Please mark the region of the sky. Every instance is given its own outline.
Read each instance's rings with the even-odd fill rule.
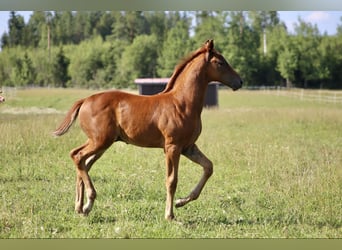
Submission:
[[[337,25],[342,25],[342,11],[278,11],[279,16],[281,21],[285,22],[289,32],[293,33],[296,22],[298,25],[298,17],[300,17],[303,21],[312,23],[313,24],[317,24],[319,30],[322,35],[326,31],[328,35],[332,35],[336,34]],[[0,11],[0,38],[4,32],[8,32],[8,20],[10,15],[8,11]],[[32,12],[30,11],[18,11],[17,13],[23,16],[26,22],[28,21]]]
[[[342,25],[342,11],[279,11],[279,18],[285,23],[287,27],[289,32],[294,32],[294,28],[296,23],[298,24],[298,17],[300,17],[303,21],[312,23],[313,24],[317,24],[319,30],[322,35],[326,31],[328,35],[332,35],[336,34],[336,30],[338,25]]]

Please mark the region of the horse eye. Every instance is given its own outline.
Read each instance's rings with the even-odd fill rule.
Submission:
[[[223,62],[221,61],[217,61],[218,66],[223,66]]]

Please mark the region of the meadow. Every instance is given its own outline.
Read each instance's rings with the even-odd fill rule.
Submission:
[[[342,104],[317,102],[275,95],[269,92],[240,90],[236,92],[219,90],[219,108],[204,110],[202,115],[203,131],[197,144],[214,163],[214,173],[197,201],[175,210],[176,222],[164,221],[165,189],[164,155],[162,150],[136,147],[119,142],[114,144],[93,167],[90,173],[98,194],[93,210],[87,218],[74,213],[75,170],[68,151],[84,142],[86,138],[76,122],[67,135],[55,139],[51,133],[59,124],[74,101],[97,91],[70,89],[28,89],[8,92],[6,102],[0,105],[0,238],[342,238]],[[177,198],[187,195],[200,178],[203,169],[182,157],[180,164]]]

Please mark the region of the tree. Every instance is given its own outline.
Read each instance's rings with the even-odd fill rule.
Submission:
[[[15,48],[13,49],[6,48],[2,50],[0,54],[0,85],[5,86],[11,86],[11,87],[15,86],[16,81],[12,81],[15,59],[19,58],[18,54],[17,56],[16,54],[17,50]]]
[[[230,12],[228,16],[228,21],[227,44],[225,48],[223,49],[223,53],[226,57],[231,63],[234,68],[241,74],[244,80],[244,85],[254,85],[257,83],[255,81],[259,63],[259,55],[258,51],[259,45],[259,38],[256,31],[253,30],[248,24],[246,18],[246,13],[240,11],[238,12]]]
[[[34,47],[38,47],[40,42],[41,41],[44,30],[46,27],[47,17],[44,11],[34,11],[30,17],[30,18],[26,27],[26,35],[27,33],[26,40],[26,45]]]
[[[201,45],[209,39],[214,39],[215,44],[215,48],[220,52],[227,44],[226,29],[225,24],[226,12],[214,12],[202,11],[196,15],[197,25],[195,31],[194,40],[197,42],[196,47]]]
[[[73,14],[71,11],[57,11],[54,13],[54,17],[52,21],[52,30],[53,36],[52,34],[52,39],[55,45],[60,45],[69,44],[73,42],[73,33],[74,29],[73,24],[74,19]]]
[[[133,86],[134,79],[139,78],[156,77],[157,53],[157,40],[156,36],[152,35],[140,35],[135,38],[132,44],[126,47],[123,53],[118,71],[120,79],[122,79],[124,87]]]
[[[167,31],[167,21],[166,23],[167,18],[166,13],[163,11],[146,11],[148,12],[144,12],[144,15],[148,24],[150,33],[153,34],[155,34],[162,37],[164,36],[166,31]]]
[[[309,87],[309,81],[313,81],[319,79],[320,72],[320,55],[318,49],[320,42],[321,38],[318,30],[317,25],[313,25],[305,22],[299,18],[299,24],[295,26],[296,37],[294,37],[296,46],[298,49],[298,72],[297,77],[300,82],[302,82],[302,86],[299,86],[305,88]]]
[[[258,33],[259,39],[260,45],[259,45],[261,53],[262,53],[265,57],[267,53],[268,41],[267,37],[274,27],[276,27],[280,22],[277,11],[249,11],[248,15],[252,22],[252,29]]]
[[[191,42],[189,38],[189,24],[185,21],[179,21],[174,27],[170,29],[168,33],[165,41],[163,44],[160,56],[158,58],[157,63],[158,61],[157,71],[158,75],[162,77],[170,77],[176,65],[184,56],[190,52],[191,48]]]
[[[15,86],[24,86],[31,85],[35,84],[36,74],[36,73],[31,60],[28,55],[26,51],[23,58],[15,58],[14,61],[14,66],[11,77],[13,82]]]
[[[278,55],[277,69],[280,73],[282,77],[286,78],[286,87],[292,87],[292,84],[295,79],[295,73],[298,67],[298,59],[297,52],[294,50],[292,46],[288,46]]]
[[[64,54],[63,47],[61,46],[52,65],[52,76],[54,83],[55,87],[63,87],[63,88],[67,87],[67,83],[70,79],[70,77],[68,73],[68,69],[70,62],[69,58],[67,58]]]
[[[249,12],[248,13],[248,17],[251,19],[252,23],[252,27],[253,29],[258,31],[260,35],[263,31],[265,29],[271,29],[276,26],[280,23],[280,20],[277,11],[251,11]]]
[[[19,45],[21,45],[23,41],[23,37],[25,25],[24,19],[21,15],[17,15],[15,11],[11,11],[10,13],[10,17],[8,21],[9,31],[8,35],[9,37],[9,46],[12,47]]]
[[[120,66],[120,62],[124,49],[127,45],[125,41],[117,40],[110,42],[109,46],[106,46],[102,57],[103,67],[103,83],[104,81],[106,87],[115,87],[119,88],[123,86],[123,82],[121,78],[117,76],[119,71],[118,67]]]
[[[6,47],[9,47],[10,46],[10,42],[9,35],[5,32],[4,32],[1,38],[1,47],[2,49]]]
[[[167,14],[166,12],[162,11],[147,11],[149,12],[144,12],[144,15],[148,24],[147,24],[149,28],[149,34],[155,35],[157,37],[159,45],[162,45],[164,41],[166,38],[168,32],[174,25],[175,24],[170,25],[170,13]],[[159,47],[158,54],[161,52],[161,48],[162,46],[159,46]]]
[[[291,81],[293,81],[292,73],[289,74],[290,69],[285,69],[286,66],[292,67],[293,61],[290,61],[290,64],[284,64],[280,66],[281,60],[279,56],[283,57],[284,61],[289,60],[284,58],[292,57],[288,55],[289,51],[294,49],[293,45],[289,45],[291,41],[291,38],[287,32],[286,27],[284,23],[279,23],[267,32],[267,52],[268,53],[264,54],[259,50],[262,54],[261,59],[261,66],[263,66],[264,70],[260,72],[262,77],[266,77],[260,81],[272,84],[283,84],[284,77],[288,87],[290,87]],[[287,55],[280,55],[285,52]],[[279,73],[283,71],[283,74]],[[290,76],[291,80],[288,78]]]
[[[127,42],[132,43],[135,37],[142,34],[148,34],[149,32],[147,22],[145,17],[144,16],[142,11],[126,11],[124,12],[118,12],[115,16],[115,23],[113,24],[112,37],[114,39],[119,39],[129,41]]]
[[[321,82],[320,87],[323,88],[337,88],[342,87],[341,82],[342,84],[342,70],[341,72],[342,64],[342,55],[341,51],[342,45],[342,34],[334,36],[329,36],[325,35],[323,36],[318,49],[320,56],[319,74],[320,72],[319,78]]]
[[[101,16],[100,18],[95,25],[95,29],[97,34],[99,34],[102,38],[104,41],[106,38],[106,37],[112,34],[112,27],[115,21],[113,17],[110,13],[104,12]]]
[[[337,35],[340,36],[342,36],[342,17],[341,15],[340,20],[341,24],[338,25],[336,31],[337,31]]]
[[[131,86],[135,77],[169,77],[181,58],[200,46],[208,39],[214,39],[216,49],[223,54],[235,69],[242,75],[245,85],[277,85],[287,82],[287,86],[307,87],[342,88],[342,18],[335,35],[320,34],[316,26],[299,19],[294,34],[288,32],[284,23],[281,23],[276,11],[118,11],[34,11],[25,25],[24,18],[12,10],[8,24],[8,32],[1,35],[0,72],[0,83],[9,86],[35,84],[45,86],[54,81],[56,86],[105,87],[124,87]]]

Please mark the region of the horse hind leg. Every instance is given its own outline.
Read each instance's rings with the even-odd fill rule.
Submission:
[[[196,200],[199,196],[208,179],[209,179],[213,172],[213,165],[211,161],[200,151],[196,145],[193,145],[193,146],[184,152],[182,154],[192,161],[202,166],[203,168],[203,174],[200,180],[196,186],[187,197],[176,200],[176,205],[175,203],[176,208],[181,207],[185,205],[191,201]]]
[[[90,212],[93,206],[96,196],[96,191],[90,177],[88,173],[91,167],[95,162],[96,160],[100,158],[107,148],[102,149],[96,148],[92,149],[91,143],[87,142],[87,143],[76,149],[71,152],[71,156],[76,166],[76,173],[77,171],[76,180],[76,191],[75,208],[76,212],[86,215]],[[87,202],[84,206],[84,188],[87,196]]]
[[[75,204],[75,211],[80,214],[83,213],[84,194],[84,184],[80,175],[77,172],[76,177],[76,187]]]
[[[84,193],[84,183],[83,183],[81,175],[80,176],[79,172],[76,167],[76,186],[75,205],[75,211],[78,213],[83,213]],[[70,156],[73,160],[74,161],[76,166],[77,166],[79,161],[80,161],[79,156],[79,152],[83,149],[88,145],[88,142],[83,145],[77,148],[76,148],[70,152]]]
[[[96,192],[94,187],[89,176],[90,184],[90,189],[89,193],[87,190],[87,202],[83,207],[83,214],[87,215],[91,210],[93,206],[94,201],[96,197]],[[102,156],[106,149],[99,151],[86,159],[86,170],[88,174],[88,172],[93,164]]]

